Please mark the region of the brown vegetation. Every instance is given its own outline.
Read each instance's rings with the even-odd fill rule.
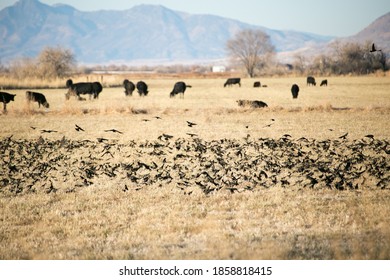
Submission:
[[[306,77],[294,78],[265,78],[261,81],[268,88],[253,88],[253,79],[243,79],[241,88],[223,88],[224,79],[183,79],[193,86],[186,93],[184,99],[170,99],[169,94],[176,79],[143,79],[148,83],[150,92],[147,97],[126,97],[123,88],[105,87],[98,100],[85,101],[65,100],[65,89],[42,89],[50,104],[50,110],[36,108],[26,103],[24,90],[11,90],[16,94],[15,101],[7,107],[8,115],[0,114],[1,161],[0,202],[0,259],[390,259],[389,201],[390,197],[388,180],[390,131],[388,125],[390,110],[389,95],[390,82],[388,77],[328,78],[328,87],[305,87]],[[263,100],[269,108],[251,109],[238,107],[236,99]],[[293,82],[301,85],[298,99],[292,99],[290,89]],[[123,81],[124,76],[103,76],[105,81]],[[197,123],[190,128],[187,121]],[[136,81],[140,77],[126,77]],[[76,130],[76,124],[85,131]]]

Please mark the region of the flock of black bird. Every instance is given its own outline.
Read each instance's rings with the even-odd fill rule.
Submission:
[[[301,189],[306,188],[314,189],[327,188],[341,190],[350,190],[371,188],[390,189],[390,148],[389,141],[376,139],[372,134],[357,140],[349,140],[345,134],[332,140],[321,140],[302,138],[294,139],[289,135],[284,135],[278,139],[264,138],[253,139],[249,136],[241,139],[225,139],[206,141],[194,135],[188,138],[177,138],[171,135],[163,134],[154,140],[130,141],[121,144],[116,140],[103,139],[75,141],[65,137],[57,140],[49,140],[41,136],[34,140],[20,140],[7,137],[0,140],[0,164],[2,171],[0,175],[0,193],[12,195],[30,193],[76,192],[81,188],[106,185],[125,192],[156,186],[161,187],[173,185],[190,195],[196,188],[206,194],[222,190],[232,192],[253,191],[257,189],[277,187]],[[121,133],[113,128],[112,132]],[[75,129],[82,129],[76,125]]]

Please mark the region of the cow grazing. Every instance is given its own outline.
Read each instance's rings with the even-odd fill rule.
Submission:
[[[311,85],[316,86],[315,78],[311,76],[307,77],[307,85],[310,86]]]
[[[299,90],[299,86],[297,84],[293,84],[291,88],[291,92],[294,100],[295,99],[298,97]]]
[[[238,106],[243,107],[257,108],[261,108],[268,107],[268,106],[265,102],[257,100],[238,100],[236,101],[238,105]]]
[[[127,79],[126,78],[123,82],[123,84],[125,91],[125,95],[128,96],[132,96],[133,91],[135,90],[135,86],[133,82],[132,82]]]
[[[15,94],[11,94],[6,92],[1,92],[0,90],[0,102],[3,102],[3,111],[5,112],[7,111],[6,106],[6,104],[10,102],[10,101],[14,101],[14,97],[16,96]]]
[[[70,78],[66,83],[66,87],[68,88],[68,92],[66,93],[66,97],[67,101],[71,96],[76,96],[78,100],[83,100],[83,98],[79,95],[84,94],[88,94],[90,95],[89,100],[93,97],[96,99],[101,91],[102,91],[102,86],[101,84],[97,82],[93,83],[87,82],[74,83]]]
[[[171,98],[177,96],[175,95],[180,94],[180,97],[183,98],[184,98],[184,93],[187,87],[189,88],[193,87],[191,85],[187,85],[183,82],[182,81],[175,83],[174,87],[170,95]]]
[[[138,92],[140,96],[146,96],[148,93],[148,87],[146,83],[142,81],[139,81],[136,86]]]
[[[241,78],[228,78],[224,85],[224,87],[229,86],[233,86],[231,85],[238,84],[241,88]]]
[[[255,81],[253,87],[257,88],[255,87],[261,87],[261,85],[260,81],[256,81],[256,83]]]
[[[322,80],[321,84],[319,85],[322,86],[327,86],[328,85],[328,81],[326,80]]]
[[[49,108],[49,104],[47,101],[45,96],[41,93],[30,91],[26,91],[26,98],[28,102],[38,102],[39,109],[41,105],[46,108]]]

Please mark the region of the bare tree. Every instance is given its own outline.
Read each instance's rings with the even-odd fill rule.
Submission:
[[[63,49],[59,47],[54,48],[50,47],[46,47],[46,48],[42,50],[38,57],[38,63],[42,79],[43,78],[49,79],[56,78],[61,78],[66,76],[70,71],[75,64],[75,58],[72,52],[68,49]]]
[[[387,63],[387,57],[386,53],[385,53],[381,51],[380,52],[379,57],[379,61],[377,62],[379,62],[381,66],[383,71],[387,71],[388,70]]]
[[[294,64],[294,69],[297,73],[301,74],[305,73],[305,71],[307,67],[307,60],[305,56],[301,54],[296,54],[295,56],[294,54],[294,59],[293,66]]]
[[[265,33],[260,30],[243,30],[237,33],[233,39],[228,40],[226,47],[230,57],[238,60],[242,63],[250,77],[254,77],[256,68],[263,67],[266,61],[268,56],[274,52],[274,47],[270,41],[270,37]]]

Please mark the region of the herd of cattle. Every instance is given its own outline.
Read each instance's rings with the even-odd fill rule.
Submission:
[[[98,82],[84,82],[74,83],[70,78],[66,83],[67,92],[65,95],[67,101],[72,95],[78,100],[87,100],[80,95],[88,94],[90,99],[98,99],[99,95],[103,91],[103,86]],[[149,92],[148,90],[148,86],[145,82],[140,81],[135,84],[127,79],[123,81],[124,92],[126,96],[132,96],[134,90],[137,89],[139,96],[147,96]],[[30,91],[26,91],[26,98],[28,102],[37,102],[39,107],[42,106],[49,109],[49,104],[46,99],[46,98],[42,93]],[[181,81],[175,84],[170,94],[171,99],[177,95],[184,99],[184,94],[187,88],[191,88],[191,86]],[[259,108],[268,107],[268,105],[262,101],[254,100],[255,101],[245,100],[238,100],[237,102],[239,106],[246,107]],[[14,101],[16,94],[12,94],[0,91],[0,100],[3,104],[3,111],[6,112],[6,106],[10,101]],[[228,78],[224,84],[224,87],[231,86],[238,84],[241,88],[241,78]],[[298,98],[299,88],[298,84],[292,84],[291,91],[293,99]],[[307,79],[307,86],[316,86],[316,82],[314,77],[310,76]],[[259,81],[255,81],[253,87],[267,87],[267,85],[262,85]],[[319,86],[327,86],[329,81],[323,80]]]

